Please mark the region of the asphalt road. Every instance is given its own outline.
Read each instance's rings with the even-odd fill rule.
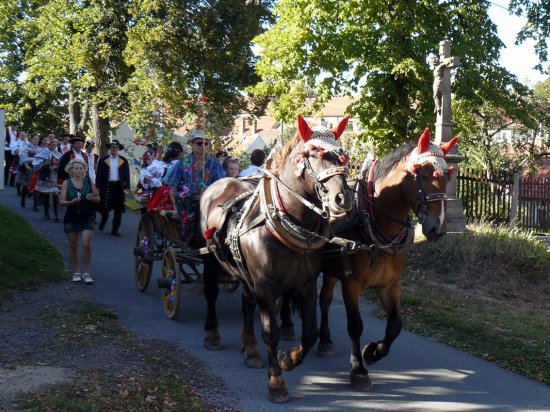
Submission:
[[[392,347],[388,357],[368,368],[374,387],[370,392],[356,392],[349,387],[349,341],[346,330],[345,313],[342,302],[337,298],[332,306],[331,317],[332,334],[338,357],[329,360],[319,358],[311,351],[303,365],[291,372],[283,373],[291,398],[288,403],[281,405],[271,404],[267,399],[267,368],[255,370],[245,368],[239,349],[241,317],[240,292],[230,293],[222,290],[218,304],[222,350],[214,352],[202,348],[205,308],[204,297],[190,286],[184,286],[183,299],[178,320],[170,320],[165,317],[156,280],[160,264],[156,262],[151,283],[145,293],[139,292],[134,285],[132,250],[138,221],[138,215],[125,213],[120,238],[110,236],[110,220],[104,233],[96,232],[93,241],[93,254],[91,272],[96,282],[93,286],[81,285],[90,288],[97,301],[110,307],[119,314],[122,324],[140,338],[157,338],[164,339],[188,350],[202,360],[213,374],[218,375],[232,391],[241,411],[351,411],[355,410],[390,411],[550,411],[550,388],[462,352],[423,337],[403,331]],[[43,221],[41,213],[33,212],[31,208],[20,209],[14,187],[0,192],[0,203],[26,218],[67,256],[67,242],[60,223]],[[362,343],[382,338],[386,323],[362,311],[365,328]],[[282,342],[283,347],[289,346],[290,342]]]

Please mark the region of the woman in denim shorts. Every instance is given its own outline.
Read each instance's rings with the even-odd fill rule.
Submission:
[[[74,271],[72,278],[73,282],[78,282],[83,281],[88,284],[93,283],[93,279],[89,273],[89,265],[91,257],[91,242],[93,235],[95,215],[95,209],[92,204],[100,201],[99,192],[87,174],[87,165],[83,160],[77,159],[73,159],[66,166],[65,171],[69,174],[70,178],[64,181],[61,188],[60,205],[67,207],[64,218],[64,230],[68,237],[70,252],[70,258]],[[82,233],[83,261],[83,271],[81,275],[78,254],[78,242],[80,233]]]

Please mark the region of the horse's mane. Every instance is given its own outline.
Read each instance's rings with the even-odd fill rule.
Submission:
[[[273,174],[278,174],[287,162],[289,156],[292,151],[297,145],[301,140],[301,139],[298,133],[296,133],[295,137],[275,153],[274,158],[272,164],[270,168]]]
[[[411,153],[417,145],[416,141],[411,143],[407,143],[402,145],[385,156],[381,159],[375,171],[374,179],[377,180],[389,174],[390,172],[400,161]]]

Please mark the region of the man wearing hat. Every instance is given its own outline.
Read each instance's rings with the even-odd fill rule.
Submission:
[[[100,206],[101,220],[98,228],[101,232],[104,229],[107,222],[110,210],[114,211],[111,234],[114,236],[120,236],[119,230],[121,223],[121,217],[124,210],[124,195],[130,191],[130,173],[129,164],[126,158],[118,154],[119,150],[123,150],[124,146],[116,139],[106,146],[110,152],[107,156],[101,157],[98,162],[96,176],[96,185],[99,190],[101,199]]]
[[[74,136],[67,142],[71,144],[71,148],[62,155],[59,161],[59,164],[57,172],[58,180],[64,181],[70,177],[65,170],[65,168],[70,161],[74,159],[78,159],[83,161],[88,165],[88,159],[86,153],[82,150],[84,143],[84,139],[79,136]]]

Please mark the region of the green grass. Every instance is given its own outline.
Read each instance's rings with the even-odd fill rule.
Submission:
[[[59,385],[35,395],[21,397],[17,402],[16,410],[35,411],[77,412],[108,411],[183,411],[206,412],[207,410],[197,397],[193,396],[187,387],[184,379],[170,371],[153,375],[147,374],[131,379],[114,374],[96,370],[83,373],[72,385]]]
[[[468,226],[467,233],[444,237],[440,242],[419,244],[411,253],[407,270],[403,278],[402,306],[404,325],[406,329],[425,335],[498,364],[550,386],[550,306],[547,297],[550,292],[550,247],[534,239],[531,233],[512,226],[495,228],[487,224]]]
[[[31,227],[26,220],[14,214],[4,207],[0,206],[0,255],[0,302],[13,289],[27,289],[35,287],[44,282],[59,281],[66,278],[66,272],[62,257],[58,249]]]
[[[170,357],[159,357],[157,352],[135,350],[141,346],[120,325],[117,314],[110,310],[94,303],[85,302],[73,307],[67,307],[59,312],[47,312],[34,319],[50,327],[53,332],[50,343],[46,345],[49,350],[64,351],[78,342],[79,350],[93,352],[107,343],[112,351],[114,342],[124,351],[131,350],[133,355],[143,357],[145,363],[160,365],[155,368],[139,369],[138,373],[122,374],[120,370],[108,370],[99,368],[78,370],[78,378],[69,384],[59,384],[41,391],[22,395],[15,402],[17,410],[40,411],[166,411],[172,410],[205,412],[206,409],[201,400],[189,387],[185,379],[173,371]]]

